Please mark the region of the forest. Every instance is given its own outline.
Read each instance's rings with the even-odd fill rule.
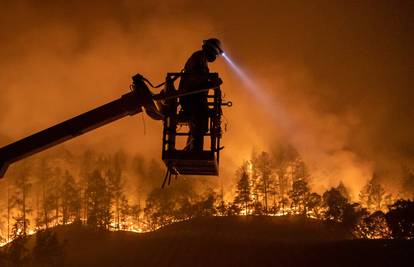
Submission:
[[[148,232],[173,223],[206,216],[301,216],[327,222],[338,222],[349,232],[349,238],[364,239],[412,239],[414,235],[414,203],[412,199],[414,190],[414,172],[403,166],[402,189],[393,194],[381,184],[381,175],[374,173],[355,198],[343,182],[321,193],[313,192],[310,187],[317,179],[310,172],[299,154],[293,147],[287,145],[270,152],[252,153],[251,158],[245,161],[234,173],[234,177],[222,177],[218,179],[229,179],[233,180],[231,188],[224,188],[222,182],[211,183],[212,178],[190,177],[178,176],[169,187],[162,189],[161,184],[164,173],[163,167],[157,160],[147,160],[141,155],[128,155],[121,150],[112,154],[104,154],[89,150],[77,155],[64,148],[60,148],[25,161],[12,168],[9,175],[1,183],[2,200],[1,229],[1,243],[6,244],[13,240],[23,239],[28,235],[61,225],[74,224],[81,224],[97,230]]]

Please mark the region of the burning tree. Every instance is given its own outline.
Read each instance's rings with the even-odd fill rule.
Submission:
[[[12,200],[16,209],[17,207],[17,216],[13,217],[15,221],[12,228],[12,235],[14,239],[21,236],[25,237],[28,231],[28,227],[30,223],[28,215],[31,213],[32,209],[28,205],[28,198],[29,192],[32,186],[29,176],[29,168],[26,164],[22,164],[18,170],[15,179],[14,184],[15,190]]]
[[[285,214],[290,201],[289,196],[289,192],[291,191],[293,182],[293,171],[295,163],[299,157],[299,155],[295,148],[288,144],[284,144],[279,146],[273,153],[273,159],[275,171],[275,194],[277,191],[279,208],[278,209],[282,211],[282,214]]]
[[[60,187],[60,180],[62,171],[59,167],[51,168],[48,164],[48,158],[41,158],[40,165],[37,171],[37,177],[38,185],[40,188],[41,194],[40,207],[38,211],[38,215],[36,219],[36,226],[39,228],[49,228],[55,220],[55,225],[58,224],[59,218],[59,211]]]
[[[114,206],[115,224],[116,229],[120,229],[121,217],[125,217],[125,211],[125,206],[128,205],[127,200],[124,195],[123,189],[123,185],[124,181],[123,181],[121,164],[122,164],[121,159],[115,158],[112,163],[112,167],[106,171],[106,176],[108,180],[108,188],[111,195]]]
[[[64,224],[75,221],[80,220],[81,202],[80,189],[73,176],[66,170],[63,176],[62,183],[60,191],[61,198],[62,222]]]
[[[364,187],[360,193],[359,197],[360,197],[361,204],[367,208],[368,210],[372,212],[377,210],[381,210],[384,208],[385,192],[379,181],[378,175],[374,172],[373,176]]]
[[[308,201],[310,193],[310,190],[307,181],[303,180],[304,179],[300,179],[293,182],[292,189],[289,193],[289,195],[292,201],[292,210],[296,210],[297,213],[305,215],[307,212]]]
[[[212,192],[208,192],[204,195],[200,195],[202,196],[193,204],[194,208],[194,216],[198,217],[211,216],[215,215],[217,211],[216,208],[216,203],[218,199],[218,195],[215,192],[211,191]]]
[[[248,172],[249,164],[248,162],[245,162],[239,169],[237,172],[237,175],[239,178],[237,185],[236,193],[234,201],[235,206],[237,206],[242,210],[244,210],[244,212],[247,216],[250,213],[249,210],[251,206],[252,202],[251,191],[250,181]]]
[[[253,158],[252,161],[253,167],[257,177],[255,186],[258,193],[258,199],[261,199],[264,207],[264,213],[267,214],[268,212],[268,204],[269,194],[271,191],[272,186],[274,182],[274,177],[271,160],[270,156],[267,152],[263,152]]]
[[[87,210],[87,224],[99,228],[108,229],[111,221],[111,199],[109,190],[106,181],[99,170],[96,170],[88,176],[86,192]]]
[[[308,211],[309,211],[315,216],[313,217],[320,218],[321,216],[321,210],[322,202],[322,198],[318,193],[312,192],[314,193],[310,193],[307,199],[306,206]]]
[[[381,211],[377,211],[367,216],[364,216],[358,224],[356,225],[354,233],[357,238],[372,239],[383,239],[391,237],[391,231],[389,227],[386,219],[386,215]]]

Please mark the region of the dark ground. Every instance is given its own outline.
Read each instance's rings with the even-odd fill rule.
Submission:
[[[138,234],[127,232],[112,232],[96,233],[84,227],[67,226],[56,229],[61,239],[65,244],[65,266],[98,266],[102,267],[129,266],[414,266],[414,242],[410,241],[380,240],[350,240],[345,232],[337,225],[329,225],[317,221],[295,217],[215,217],[195,219],[190,221],[177,223],[163,228],[155,232],[144,234]]]

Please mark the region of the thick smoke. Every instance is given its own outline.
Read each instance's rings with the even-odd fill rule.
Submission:
[[[228,99],[234,102],[234,108],[224,110],[229,127],[224,139],[225,147],[222,164],[222,178],[229,184],[237,166],[250,156],[252,150],[270,150],[279,143],[290,142],[296,147],[308,165],[314,177],[313,186],[315,190],[321,191],[342,181],[356,193],[374,171],[381,171],[385,182],[395,186],[402,165],[412,165],[414,155],[412,89],[413,53],[411,47],[413,37],[412,2],[399,1],[398,5],[384,1],[353,3],[325,1],[299,4],[276,2],[262,4],[251,1],[227,1],[217,4],[181,0],[166,4],[162,1],[65,1],[4,1],[0,21],[0,80],[1,84],[0,145],[27,135],[119,97],[127,91],[131,76],[138,72],[157,82],[162,80],[167,71],[180,71],[188,56],[200,46],[201,40],[213,36],[222,39],[226,50],[289,117],[295,127],[288,129],[269,116],[259,103],[255,102],[223,61],[212,64],[211,69],[220,73],[225,83],[223,87]],[[115,151],[121,147],[130,153],[139,152],[150,158],[160,158],[161,136],[161,124],[145,118],[145,135],[141,114],[117,122],[67,143],[71,150],[82,150],[86,146],[96,150]]]

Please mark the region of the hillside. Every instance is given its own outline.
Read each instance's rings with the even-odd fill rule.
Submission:
[[[66,266],[124,266],[279,266],[409,266],[409,260],[414,254],[414,242],[385,241],[379,240],[350,240],[342,229],[337,225],[329,225],[313,220],[296,217],[214,217],[212,218],[201,218],[170,225],[151,233],[141,234],[126,232],[95,232],[85,227],[67,226],[54,229],[58,234],[60,240],[64,245],[65,260]],[[29,243],[31,247],[35,241],[33,236]]]

